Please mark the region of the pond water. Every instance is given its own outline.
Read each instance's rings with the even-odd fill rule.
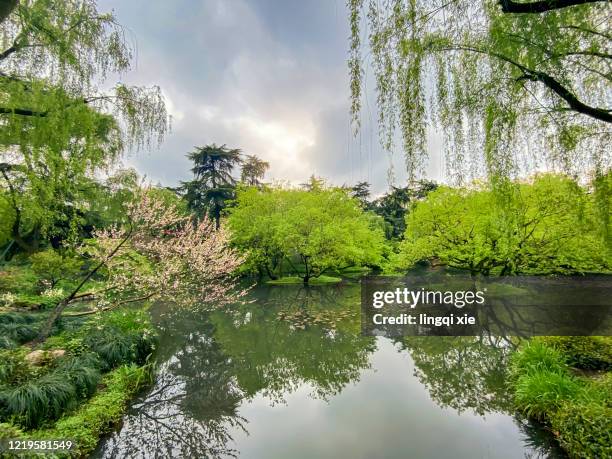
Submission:
[[[169,457],[322,458],[489,458],[561,457],[547,432],[511,414],[504,385],[506,362],[510,344],[504,339],[465,337],[410,337],[394,339],[360,336],[360,288],[358,282],[345,282],[340,285],[312,287],[295,286],[257,287],[248,294],[252,302],[221,312],[177,312],[159,305],[151,310],[161,338],[157,356],[159,371],[154,385],[133,402],[120,429],[101,444],[93,457]]]

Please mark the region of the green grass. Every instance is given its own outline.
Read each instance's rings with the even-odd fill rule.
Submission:
[[[31,366],[24,357],[31,350],[25,347],[0,351],[0,422],[8,421],[27,430],[36,428],[61,416],[95,393],[102,374],[122,365],[129,364],[144,365],[154,349],[156,337],[153,331],[146,311],[126,309],[96,316],[86,323],[72,321],[66,324],[65,331],[48,339],[43,348],[47,350],[62,349],[66,352],[62,358],[44,360],[40,366]],[[26,326],[34,323],[25,315],[18,314],[14,316],[0,316],[0,325]]]
[[[91,398],[73,411],[66,414],[53,424],[40,429],[26,432],[12,424],[8,423],[0,424],[0,438],[41,439],[69,439],[75,442],[76,447],[70,452],[73,457],[84,457],[95,449],[100,437],[112,430],[120,421],[131,398],[142,388],[151,382],[152,370],[149,365],[141,367],[134,365],[124,365],[105,375],[102,381],[103,388]]]
[[[272,280],[267,281],[266,284],[273,285],[288,285],[303,284],[303,279],[295,276],[289,277],[284,277],[280,279]],[[309,281],[309,285],[317,285],[335,283],[341,282],[343,278],[328,276],[321,276],[316,278],[311,278]]]
[[[544,371],[554,373],[563,373],[567,371],[568,367],[565,361],[566,359],[562,353],[538,340],[532,340],[523,344],[519,350],[512,357],[510,364],[510,374],[514,379],[518,379],[536,372]]]
[[[56,419],[65,412],[76,406],[79,401],[92,395],[95,390],[100,379],[100,363],[98,357],[93,354],[86,354],[81,356],[62,358],[55,368],[41,368],[30,372],[27,378],[20,378],[17,383],[0,385],[0,420],[10,420],[26,428],[36,428],[48,420]],[[15,380],[11,373],[15,373],[15,368],[9,368],[8,375]],[[9,381],[8,377],[3,381]]]
[[[576,368],[587,370],[593,370],[612,371],[612,337],[585,336],[577,337],[568,337],[560,336],[558,337],[541,337],[537,339],[550,347],[557,350],[567,357],[568,364]]]
[[[593,337],[542,337],[524,343],[512,357],[510,365],[510,385],[514,395],[514,401],[518,410],[549,425],[563,448],[573,457],[612,457],[612,373],[608,372],[591,377],[578,376],[572,367],[586,369],[601,368],[607,357],[610,340]]]
[[[554,413],[568,400],[574,400],[580,397],[582,388],[579,382],[568,373],[561,371],[552,371],[544,369],[538,369],[519,377],[516,383],[514,396],[516,404],[520,407],[522,412],[533,418],[543,421],[552,413]]]

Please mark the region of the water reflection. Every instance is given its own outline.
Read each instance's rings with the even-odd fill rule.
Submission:
[[[415,374],[421,383],[427,387],[431,396],[439,406],[452,408],[460,412],[470,409],[480,415],[492,412],[507,412],[510,408],[510,401],[505,383],[507,362],[510,349],[510,341],[497,337],[442,337],[406,337],[398,341],[402,348],[410,352],[415,365]]]
[[[316,454],[325,457],[351,457],[364,453],[365,442],[376,439],[367,422],[374,421],[379,429],[386,429],[387,409],[380,420],[370,412],[377,406],[364,407],[368,403],[387,403],[396,407],[397,425],[427,418],[434,424],[450,417],[439,409],[451,409],[458,413],[469,411],[475,416],[507,412],[509,407],[504,382],[506,361],[511,341],[501,339],[462,337],[410,337],[396,340],[395,347],[380,346],[381,338],[360,336],[360,287],[356,282],[330,287],[260,287],[250,292],[252,302],[223,312],[190,312],[172,313],[161,306],[152,312],[161,336],[158,354],[159,375],[154,386],[131,406],[120,431],[111,436],[96,452],[96,457],[200,457],[257,456],[252,448],[247,455],[243,449],[248,431],[254,431],[266,441],[250,415],[252,402],[265,400],[268,407],[285,406],[307,387],[311,401],[304,406],[316,405],[326,415],[329,449]],[[521,454],[552,454],[546,440],[549,436],[533,431],[533,426],[521,420],[507,422],[499,418],[505,430],[493,426],[491,430]],[[340,455],[332,443],[349,431],[371,432],[372,439],[352,439],[350,443],[360,443],[352,453],[345,444]],[[454,432],[458,425],[466,430],[461,434],[468,438],[486,436],[459,415],[454,415],[453,424],[439,427]],[[410,440],[402,439],[382,454],[386,457],[403,457],[402,452],[419,442],[418,435]],[[308,457],[305,446],[296,444],[275,457]],[[339,407],[343,402],[357,412],[343,422],[339,421]],[[277,429],[300,416],[300,411],[279,417],[272,429]],[[436,457],[435,450],[441,446],[422,441],[422,457]],[[370,381],[379,369],[386,385],[388,389]],[[387,362],[395,362],[370,369],[375,355]],[[474,446],[467,441],[463,457],[470,457]],[[415,394],[424,388],[434,403]],[[268,444],[262,457],[274,457]],[[490,457],[511,457],[501,453]],[[397,360],[393,355],[410,358]]]
[[[163,337],[160,348],[160,359],[166,359],[160,365],[155,385],[148,393],[134,403],[126,416],[121,430],[110,438],[100,452],[100,457],[209,457],[236,456],[236,451],[228,446],[233,440],[229,430],[244,429],[247,421],[237,413],[244,395],[235,378],[235,365],[211,336],[214,336],[214,326],[206,320],[198,320],[198,331],[189,331],[185,326],[187,322],[179,321],[159,324]]]

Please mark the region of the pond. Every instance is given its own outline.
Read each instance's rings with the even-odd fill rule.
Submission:
[[[250,291],[247,303],[214,313],[177,311],[159,305],[151,310],[161,338],[157,354],[158,374],[154,385],[133,402],[120,429],[101,444],[93,457],[195,457],[294,458],[491,458],[562,457],[550,436],[541,428],[515,416],[510,408],[504,381],[510,344],[506,339],[482,337],[409,337],[393,339],[360,335],[360,283],[345,282],[337,285],[311,287],[295,286],[260,286]]]

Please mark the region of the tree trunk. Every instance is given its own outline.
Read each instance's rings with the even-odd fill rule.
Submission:
[[[64,310],[77,295],[84,286],[95,274],[99,269],[106,265],[107,261],[114,257],[121,247],[128,241],[132,234],[133,230],[132,222],[126,235],[105,258],[101,261],[86,275],[72,292],[63,300],[59,302],[43,326],[36,339],[30,343],[32,347],[45,341],[50,334],[55,323],[61,316]]]
[[[278,279],[278,276],[274,275],[273,273],[270,269],[267,263],[265,265],[265,269],[268,276],[271,280],[275,280]]]

